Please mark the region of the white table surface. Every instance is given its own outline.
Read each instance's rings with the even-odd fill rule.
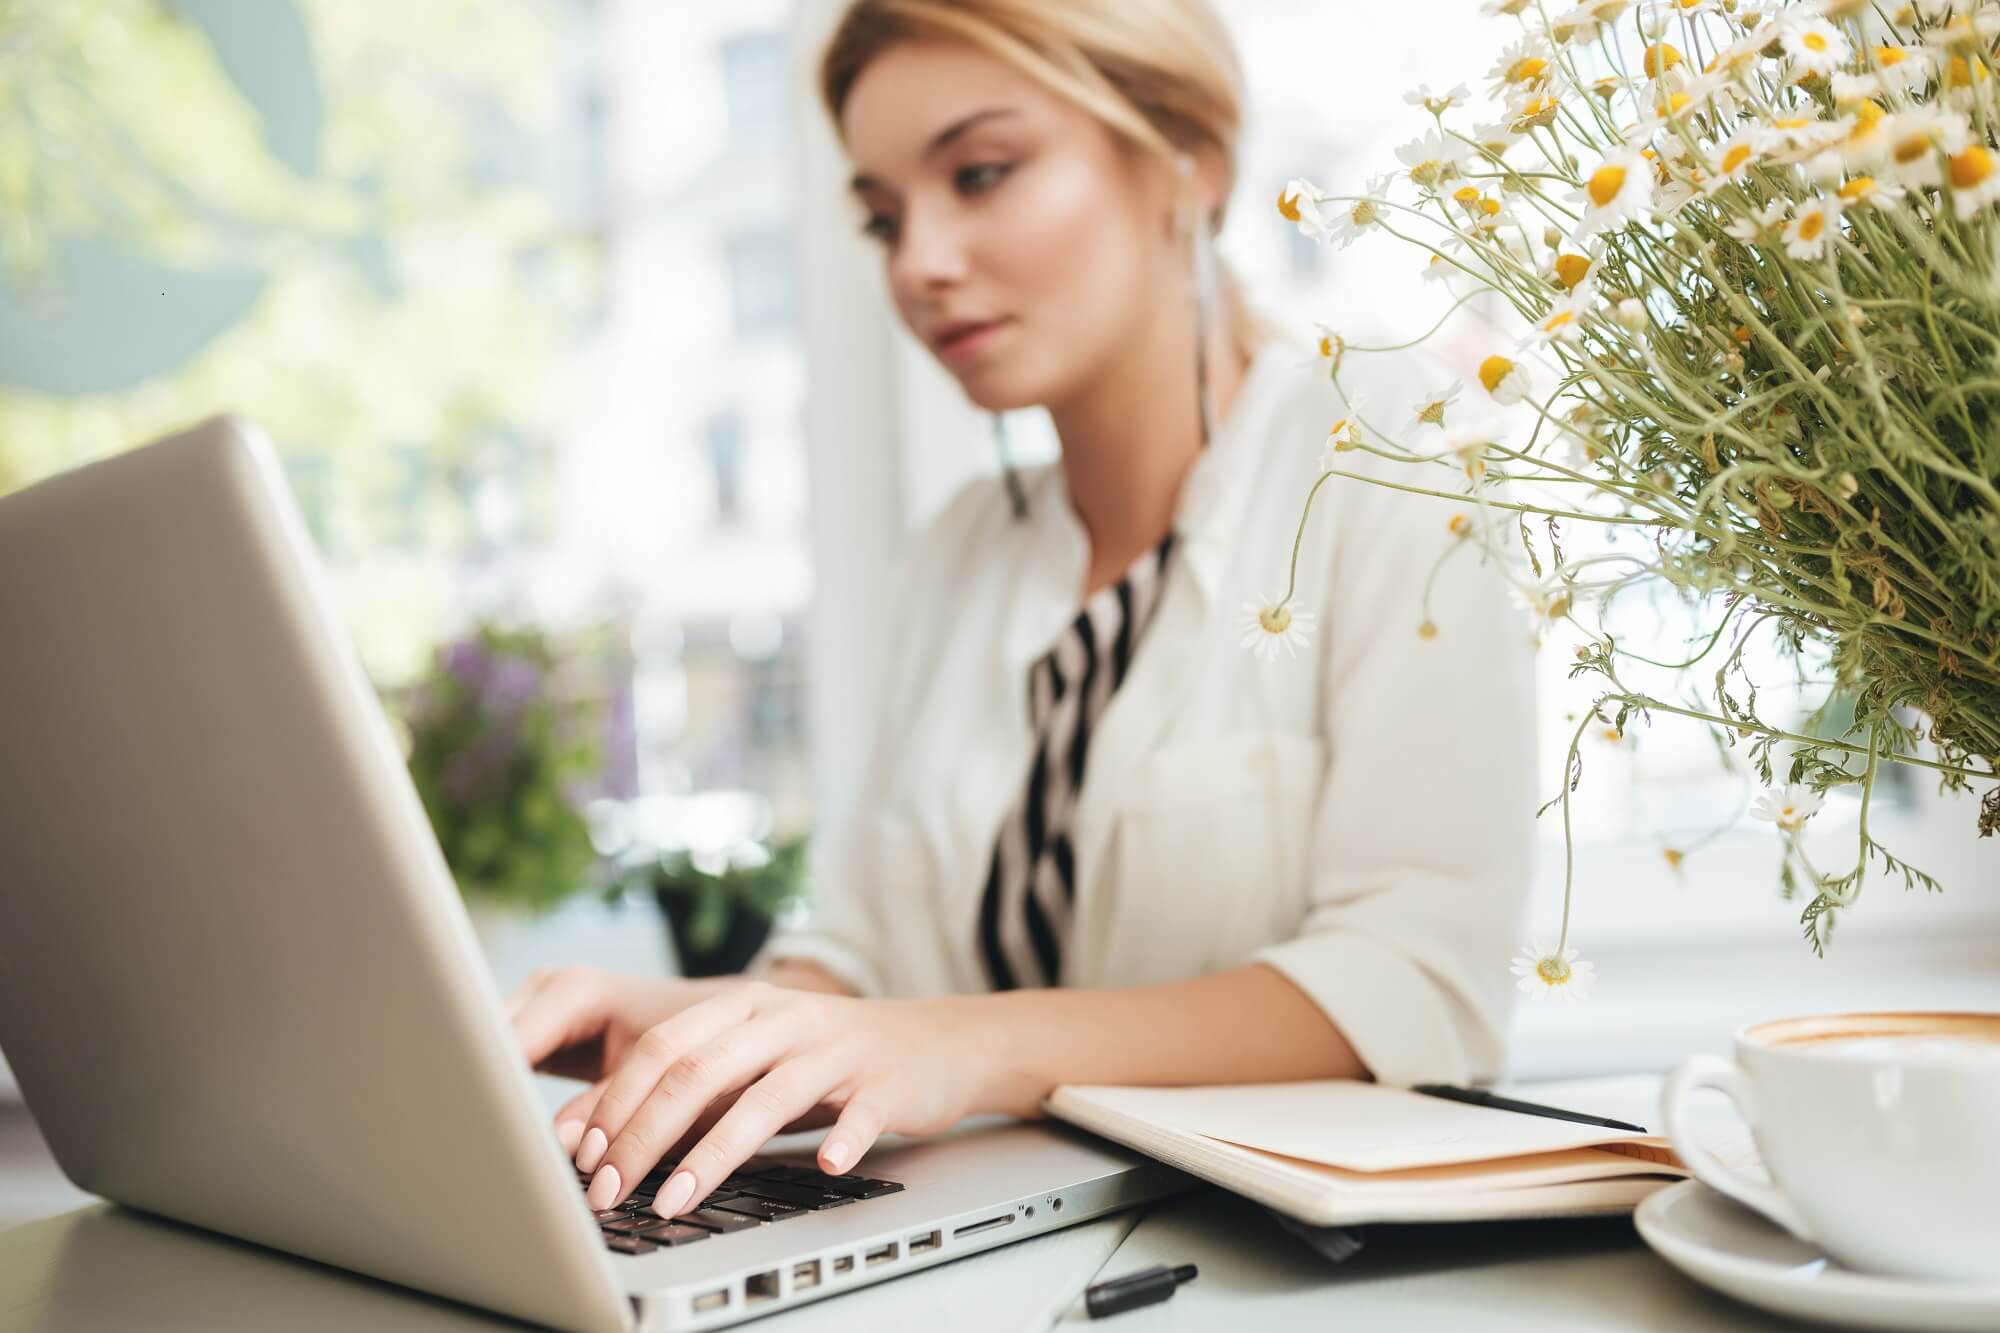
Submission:
[[[1171,1330],[1323,1328],[1422,1330],[1720,1330],[1800,1327],[1717,1296],[1679,1276],[1641,1244],[1627,1219],[1376,1229],[1359,1256],[1332,1266],[1255,1205],[1205,1185],[1185,1195],[756,1320],[745,1326],[766,1333],[867,1329],[877,1333],[1021,1333],[1087,1325],[1130,1333],[1167,1333]],[[0,1232],[0,1330],[71,1333],[155,1330],[440,1333],[522,1326],[277,1253],[101,1204]],[[1088,1283],[1158,1263],[1190,1263],[1201,1271],[1170,1300],[1104,1321],[1087,1320],[1080,1295]]]

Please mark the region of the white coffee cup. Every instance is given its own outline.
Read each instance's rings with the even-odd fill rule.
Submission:
[[[1849,1268],[1873,1273],[1948,1280],[2000,1280],[2000,1013],[1868,1013],[1790,1018],[1750,1025],[1734,1034],[1735,1062],[1704,1054],[1687,1059],[1665,1082],[1662,1110],[1667,1134],[1680,1157],[1703,1183],[1764,1215]],[[1701,1148],[1688,1119],[1690,1093],[1714,1088],[1730,1096],[1749,1125],[1773,1185],[1746,1177]]]

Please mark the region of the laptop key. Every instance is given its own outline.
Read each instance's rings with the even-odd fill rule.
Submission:
[[[620,1209],[608,1209],[593,1212],[593,1217],[601,1223],[619,1220],[627,1215],[626,1210]]]
[[[626,1214],[621,1214],[617,1220],[601,1223],[601,1230],[607,1233],[634,1233],[645,1227],[652,1225],[663,1220],[655,1216],[641,1216]]]
[[[843,1194],[855,1199],[870,1199],[901,1191],[904,1187],[901,1183],[884,1180],[850,1177],[834,1177],[827,1180],[824,1187],[828,1192]]]
[[[716,1208],[704,1207],[678,1217],[676,1221],[702,1227],[725,1234],[740,1230],[753,1229],[766,1223],[762,1219]]]
[[[615,1234],[605,1236],[604,1240],[607,1247],[620,1253],[638,1255],[649,1253],[658,1247],[653,1242],[632,1236]]]
[[[815,1210],[845,1205],[856,1201],[854,1197],[808,1186],[766,1179],[748,1183],[743,1192],[750,1197],[773,1200]]]
[[[776,1201],[744,1196],[714,1205],[717,1209],[769,1221],[781,1220],[804,1215],[806,1210]]]
[[[632,1234],[662,1245],[676,1246],[709,1239],[714,1233],[701,1227],[688,1225],[677,1220],[671,1221],[657,1219],[645,1227],[635,1230]]]

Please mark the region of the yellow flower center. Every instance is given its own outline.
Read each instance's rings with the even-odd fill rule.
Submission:
[[[1875,183],[1872,177],[1864,175],[1855,177],[1844,183],[1837,192],[1842,199],[1848,202],[1853,202],[1862,198],[1875,189]]]
[[[1292,623],[1292,614],[1285,605],[1268,606],[1259,612],[1258,621],[1263,630],[1274,635],[1284,634]]]
[[[1733,173],[1749,159],[1752,151],[1748,145],[1739,143],[1728,149],[1722,158],[1722,172],[1725,176]]]
[[[1797,129],[1802,128],[1812,123],[1811,117],[1785,117],[1775,119],[1772,124],[1779,129]]]
[[[1985,148],[1975,144],[1952,156],[1948,164],[1950,180],[1954,189],[1967,189],[1979,184],[1992,174],[1995,168],[1993,157]]]
[[[1505,81],[1511,84],[1518,83],[1537,82],[1545,77],[1548,66],[1546,60],[1530,56],[1517,61],[1506,73]]]
[[[1555,274],[1560,284],[1566,289],[1574,289],[1587,275],[1592,261],[1586,256],[1574,254],[1560,254],[1555,262]]]
[[[1438,629],[1434,622],[1426,620],[1419,624],[1417,632],[1419,637],[1428,640],[1435,639],[1438,634]]]
[[[1536,965],[1536,975],[1545,983],[1552,986],[1568,984],[1572,977],[1571,967],[1558,956],[1548,955],[1539,960]]]
[[[1482,197],[1479,203],[1479,211],[1489,218],[1500,213],[1502,206],[1498,200],[1490,197]]]
[[[1470,210],[1480,197],[1478,188],[1470,186],[1465,186],[1454,192],[1453,199],[1461,206]]]
[[[1324,358],[1330,358],[1333,354],[1333,347],[1331,338],[1323,335],[1318,342],[1319,355]]]
[[[1932,144],[1928,135],[1919,134],[1900,139],[1892,148],[1891,155],[1898,165],[1910,165],[1927,154],[1931,150]]]
[[[1462,513],[1452,515],[1448,523],[1448,529],[1454,536],[1462,536],[1469,532],[1470,526],[1470,521],[1468,516]]]
[[[1802,35],[1801,44],[1809,50],[1818,53],[1827,50],[1827,43],[1823,34],[1816,31],[1808,31]]]
[[[1377,215],[1377,210],[1373,201],[1364,199],[1355,203],[1350,212],[1351,221],[1357,226],[1365,226],[1375,222]]]
[[[1672,93],[1666,98],[1656,104],[1656,112],[1663,117],[1670,117],[1677,114],[1693,100],[1690,95],[1677,91]]]
[[[1482,362],[1478,372],[1480,380],[1489,393],[1497,391],[1498,386],[1515,368],[1515,363],[1503,356],[1494,355],[1487,358]]]
[[[1948,57],[1946,83],[1954,87],[1966,87],[1974,82],[1986,80],[1991,76],[1983,63],[1968,63],[1964,57],[1956,54]]]
[[[1666,71],[1682,63],[1683,59],[1682,54],[1670,44],[1659,43],[1645,49],[1643,61],[1643,69],[1648,77],[1657,79]]]
[[[1605,165],[1598,168],[1591,176],[1586,189],[1593,203],[1600,208],[1608,206],[1619,194],[1626,180],[1627,168],[1617,165]]]
[[[1544,331],[1553,333],[1573,322],[1575,315],[1572,310],[1560,310],[1540,325]]]
[[[1902,63],[1907,57],[1906,49],[1895,46],[1877,46],[1874,51],[1877,64],[1883,67],[1892,67]]]
[[[1278,212],[1288,221],[1296,224],[1301,221],[1301,214],[1298,205],[1298,195],[1289,195],[1281,191],[1277,202]]]
[[[1817,210],[1806,214],[1801,218],[1798,233],[1801,240],[1810,241],[1817,239],[1824,227],[1825,215]]]

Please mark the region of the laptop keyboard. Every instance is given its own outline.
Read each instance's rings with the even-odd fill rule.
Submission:
[[[830,1176],[813,1168],[751,1160],[726,1179],[692,1211],[669,1221],[651,1210],[656,1190],[664,1184],[668,1169],[664,1166],[645,1178],[626,1201],[615,1208],[594,1213],[608,1249],[625,1254],[645,1254],[663,1246],[691,1244],[718,1235],[765,1225],[813,1212],[848,1205],[903,1190],[901,1183],[855,1175]],[[579,1185],[587,1188],[589,1177],[579,1172]]]

